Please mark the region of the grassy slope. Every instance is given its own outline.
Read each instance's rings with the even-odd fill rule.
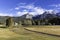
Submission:
[[[59,37],[55,37],[42,34],[38,34],[33,32],[30,32],[23,29],[25,28],[21,27],[20,28],[16,28],[10,29],[6,28],[2,29],[4,28],[0,28],[0,40],[60,40],[60,38]]]

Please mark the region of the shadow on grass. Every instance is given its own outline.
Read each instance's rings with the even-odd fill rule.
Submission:
[[[8,28],[5,26],[0,26],[0,28]]]

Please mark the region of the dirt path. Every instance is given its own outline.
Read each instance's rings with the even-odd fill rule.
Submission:
[[[24,28],[25,30],[37,33],[43,34],[47,35],[52,36],[60,37],[60,35],[51,34],[43,32],[36,31],[27,29],[28,28]]]

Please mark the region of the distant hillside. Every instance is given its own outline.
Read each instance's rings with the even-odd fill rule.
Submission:
[[[5,22],[8,17],[9,16],[0,16],[0,23],[5,23]]]

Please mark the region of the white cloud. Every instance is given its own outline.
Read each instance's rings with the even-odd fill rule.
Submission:
[[[24,5],[27,3],[18,3]]]
[[[40,7],[36,7],[32,4],[27,4],[29,5],[20,5],[14,9],[17,9],[15,10],[19,9],[26,8],[22,10],[22,13],[21,11],[17,12],[17,15],[20,15],[18,14],[22,15],[28,13],[36,15],[39,14],[41,14],[46,10]],[[29,10],[33,10],[31,11],[29,13]],[[27,3],[23,3],[21,4],[25,4]]]
[[[17,12],[18,15],[22,14],[20,13],[22,12]]]
[[[27,11],[23,12],[18,11],[17,14],[17,16],[21,16],[21,15],[29,13]]]
[[[37,13],[35,12],[28,12],[34,16],[35,15],[37,15]]]
[[[28,4],[28,5],[25,3],[21,3],[18,7],[14,8],[17,10],[22,9],[22,11],[17,11],[17,15],[19,16],[23,15],[27,13],[29,13],[33,15],[42,14],[46,11],[49,11],[51,13],[52,12],[56,12],[54,11],[59,12],[53,9],[50,9],[48,10],[41,7],[36,7],[36,6],[32,4]],[[60,10],[60,4],[57,5],[53,4],[55,5],[50,5],[48,6],[53,6],[59,8]],[[32,10],[32,11],[31,12],[31,10]]]
[[[19,10],[19,7],[14,8],[17,10]]]
[[[60,4],[53,4],[51,5],[48,6],[59,7],[60,7]]]
[[[24,8],[31,9],[36,8],[34,6],[34,5],[29,4],[31,5],[26,5],[26,7]]]
[[[18,3],[20,4],[16,4],[19,5],[26,5],[26,3]]]
[[[21,8],[32,9],[34,8],[34,5],[30,5],[32,4],[28,5],[21,5],[15,8],[16,10]]]
[[[57,13],[60,12],[59,9],[60,11],[60,4],[53,4],[48,6],[54,7],[53,10],[56,14]]]
[[[0,13],[0,16],[13,16],[13,14],[4,13]]]
[[[23,12],[28,12],[28,10],[23,10]]]
[[[54,10],[50,9],[45,11],[50,11],[50,12]]]
[[[51,4],[53,5],[49,5],[47,6],[54,7],[53,9],[56,10],[60,10],[60,4]]]
[[[34,11],[39,14],[43,14],[44,11],[45,13],[45,9],[37,7],[36,8],[35,6]]]
[[[48,6],[54,7],[55,10],[60,9],[60,4],[53,4]]]
[[[37,7],[39,6],[36,7],[35,5],[31,4],[26,3],[28,4],[24,3],[19,3],[18,6],[12,9],[10,9],[10,12],[14,13],[15,11],[16,12],[15,15],[13,14],[4,13],[6,14],[2,13],[0,13],[0,16],[19,16],[29,13],[33,15],[42,14],[46,11],[49,11],[51,13],[53,10],[54,9],[50,9],[48,10],[41,7]],[[57,7],[55,8],[60,9],[60,4],[54,4],[52,5],[48,5],[50,6]],[[56,12],[58,12],[57,10]],[[22,9],[22,10],[21,11],[21,9]],[[55,11],[56,10],[54,10],[54,11]],[[14,11],[14,12],[13,12],[13,11]]]

